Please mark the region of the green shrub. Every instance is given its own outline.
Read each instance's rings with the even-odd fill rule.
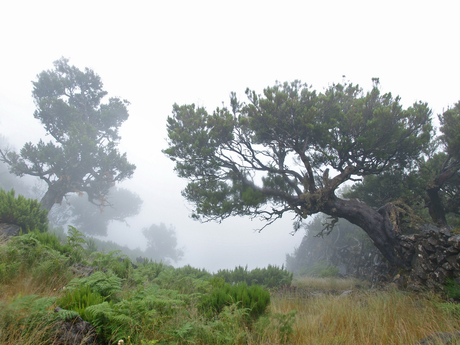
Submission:
[[[338,275],[339,271],[340,270],[336,267],[332,265],[326,269],[322,270],[318,275],[319,278],[334,277],[335,277]]]
[[[234,285],[227,283],[222,287],[216,287],[208,294],[202,295],[198,308],[209,317],[221,313],[224,307],[235,304],[240,308],[246,308],[250,310],[249,314],[254,320],[264,313],[270,302],[270,293],[258,285],[248,286],[245,282]]]
[[[48,222],[47,216],[49,210],[41,209],[41,205],[37,200],[31,199],[27,199],[21,195],[15,198],[15,191],[6,192],[2,189],[0,189],[0,223],[4,223],[15,224],[21,227],[23,232],[28,232],[36,229],[40,232],[44,232],[47,230]]]
[[[312,266],[302,270],[301,274],[304,275],[312,276],[316,276],[320,278],[333,277],[337,276],[339,272],[339,269],[323,260],[324,261],[319,261],[314,263]]]
[[[288,272],[283,265],[281,268],[276,266],[268,265],[268,268],[257,268],[249,272],[246,267],[244,268],[240,266],[235,268],[234,270],[219,270],[214,276],[222,278],[228,283],[235,283],[244,282],[250,286],[254,284],[262,285],[269,288],[277,287],[285,285],[291,285],[293,277],[293,273]]]

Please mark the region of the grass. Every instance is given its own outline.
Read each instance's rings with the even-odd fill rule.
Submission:
[[[381,291],[363,290],[355,289],[353,293],[343,296],[336,294],[315,294],[304,296],[298,296],[282,295],[272,300],[271,312],[278,313],[286,313],[293,309],[297,310],[296,320],[293,326],[294,331],[291,337],[291,344],[413,344],[425,337],[436,332],[451,332],[460,329],[460,319],[442,310],[441,300],[436,295],[418,295],[397,290]],[[310,278],[303,281],[297,281],[297,286],[306,289],[316,289],[320,286],[327,291],[341,286],[340,291],[356,285],[356,281],[331,279],[328,286],[324,280],[319,281]],[[302,282],[311,283],[311,285],[302,285]]]
[[[208,292],[211,286],[203,279],[174,274],[173,271],[165,271],[156,279],[145,278],[140,284],[131,278],[124,278],[122,289],[117,296],[117,300],[125,301],[127,310],[146,313],[144,318],[137,318],[127,329],[130,336],[123,337],[125,344],[133,345],[174,344],[272,344],[329,344],[412,344],[435,332],[453,332],[460,329],[460,309],[454,304],[444,302],[439,296],[432,294],[418,294],[390,289],[385,291],[370,289],[370,284],[352,279],[296,277],[291,287],[278,288],[271,291],[271,303],[266,314],[254,322],[247,323],[248,310],[240,308],[235,304],[227,307],[216,317],[209,319],[199,312],[196,304],[200,295]],[[52,344],[49,335],[52,324],[42,323],[39,319],[31,323],[34,327],[24,326],[24,312],[20,310],[16,313],[2,313],[14,300],[23,296],[34,295],[41,297],[59,297],[63,295],[63,289],[73,277],[59,269],[55,272],[47,266],[39,266],[46,273],[43,277],[26,270],[0,285],[0,343],[12,345],[26,344]],[[157,304],[155,315],[149,319],[148,311],[139,309],[137,302],[131,299],[140,289],[147,290],[155,285],[162,290],[152,301]],[[116,344],[120,337],[113,335],[107,343]],[[5,243],[0,243],[0,253],[6,253]],[[163,313],[158,311],[161,303],[165,309]],[[353,290],[346,294],[342,292]]]
[[[273,293],[272,302],[267,316],[262,318],[249,328],[243,324],[236,310],[227,310],[227,315],[222,318],[220,328],[207,328],[207,321],[202,318],[193,307],[183,313],[179,313],[173,318],[164,321],[163,325],[155,326],[164,333],[175,332],[177,341],[164,343],[187,343],[187,332],[192,332],[191,327],[202,333],[194,344],[210,344],[215,338],[214,333],[219,332],[234,340],[217,343],[254,344],[413,344],[434,332],[451,332],[460,329],[460,319],[449,313],[442,307],[441,300],[434,295],[417,295],[396,290],[384,291],[357,290],[349,295],[340,297],[340,293],[357,285],[355,280],[325,279],[310,279],[294,281],[298,291],[279,293]],[[47,290],[39,287],[34,288],[36,282],[19,279],[8,286],[2,286],[2,302],[7,302],[15,294],[23,295],[39,293],[43,296],[58,296],[61,292],[51,287]],[[41,339],[47,331],[39,326],[25,337],[18,328],[11,326],[0,331],[1,339],[8,339],[8,344],[39,344],[36,339]],[[143,333],[156,336],[148,324]],[[169,337],[160,336],[164,341]]]

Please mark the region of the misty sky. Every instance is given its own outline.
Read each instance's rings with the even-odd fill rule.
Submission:
[[[0,6],[1,55],[0,60],[0,132],[18,150],[28,141],[49,140],[39,122],[33,118],[32,82],[41,71],[53,68],[52,62],[63,56],[79,68],[90,67],[101,77],[108,94],[130,100],[129,118],[121,128],[120,152],[127,152],[129,161],[137,165],[134,177],[120,185],[139,194],[145,203],[139,216],[129,220],[130,228],[123,225],[112,226],[109,232],[110,239],[130,247],[143,246],[142,228],[161,223],[172,224],[176,229],[180,246],[187,246],[184,261],[180,263],[213,270],[247,264],[251,268],[283,263],[286,255],[301,243],[302,233],[292,236],[291,214],[259,233],[253,231],[262,224],[245,218],[228,219],[221,224],[212,223],[201,224],[188,218],[192,210],[180,193],[187,183],[175,175],[172,162],[160,151],[166,147],[166,117],[171,114],[173,104],[195,103],[211,111],[224,102],[228,104],[230,91],[234,91],[243,99],[246,86],[259,92],[278,81],[301,80],[320,90],[327,86],[344,80],[358,83],[366,89],[372,87],[371,78],[379,77],[383,91],[400,95],[405,106],[419,100],[428,102],[436,114],[460,100],[458,51],[460,2],[453,1],[221,1],[4,1]]]

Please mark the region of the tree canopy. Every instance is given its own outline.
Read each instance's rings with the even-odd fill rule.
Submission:
[[[61,206],[53,208],[49,216],[51,222],[58,226],[70,223],[80,231],[90,235],[107,236],[108,228],[109,224],[114,221],[123,222],[127,223],[126,218],[133,217],[139,214],[143,201],[137,194],[123,188],[111,187],[105,198],[106,202],[106,206],[102,208],[89,202],[85,196],[81,197],[76,194],[71,195]]]
[[[160,225],[153,224],[149,227],[142,230],[143,234],[147,240],[147,247],[144,255],[156,261],[162,261],[168,264],[170,261],[177,262],[183,258],[184,253],[183,249],[177,247],[178,243],[177,244],[176,231],[171,225],[168,229],[165,224],[161,223]]]
[[[4,149],[0,151],[0,159],[9,165],[10,171],[18,176],[29,175],[35,176],[46,182],[48,189],[41,201],[43,207],[49,210],[56,203],[60,203],[67,193],[86,193],[90,201],[101,205],[105,204],[104,197],[115,183],[131,177],[135,169],[134,165],[128,162],[126,154],[120,154],[117,148],[120,138],[118,131],[123,122],[128,119],[128,101],[115,97],[109,98],[106,103],[101,103],[107,94],[103,89],[101,78],[92,70],[86,67],[83,72],[74,66],[70,66],[67,59],[63,58],[54,62],[54,69],[41,72],[33,83],[33,96],[36,107],[34,117],[40,121],[52,139],[47,143],[41,140],[36,144],[26,143],[19,153]]]
[[[374,79],[373,88],[368,92],[353,84],[334,84],[321,93],[298,81],[274,85],[265,89],[261,95],[246,89],[248,102],[240,102],[232,92],[229,107],[218,108],[211,113],[201,106],[174,104],[172,116],[168,117],[168,148],[163,151],[176,163],[175,168],[178,175],[189,180],[183,194],[195,207],[193,216],[203,221],[218,220],[237,215],[247,215],[264,219],[269,224],[289,212],[295,212],[297,227],[306,216],[321,212],[336,217],[342,217],[366,231],[375,244],[391,263],[398,263],[397,253],[389,247],[396,246],[396,234],[389,215],[392,211],[389,207],[377,211],[357,200],[343,200],[333,193],[342,183],[364,176],[379,174],[391,169],[407,167],[428,148],[432,134],[431,111],[426,103],[418,102],[407,108],[403,107],[398,96],[380,92],[378,79]]]
[[[402,202],[412,208],[418,216],[439,226],[458,225],[460,213],[460,199],[458,192],[460,181],[460,142],[459,138],[460,128],[460,104],[459,103],[439,115],[440,125],[440,135],[432,141],[431,147],[427,154],[414,161],[409,169],[392,169],[382,174],[373,176],[366,176],[363,181],[354,185],[351,192],[346,194],[347,197],[358,198],[374,208],[378,208],[389,202]]]

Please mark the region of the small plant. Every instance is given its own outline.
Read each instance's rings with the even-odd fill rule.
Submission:
[[[445,290],[449,298],[454,298],[452,299],[459,300],[460,298],[460,286],[455,280],[447,278],[445,288]]]

